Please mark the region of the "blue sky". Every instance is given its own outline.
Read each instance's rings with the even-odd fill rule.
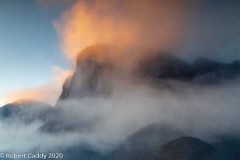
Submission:
[[[50,6],[40,5],[37,1],[25,0],[0,0],[0,74],[1,72],[0,81],[0,95],[13,91],[21,89],[34,87],[44,85],[42,84],[48,83],[51,78],[52,71],[52,67],[58,66],[64,69],[68,69],[70,65],[64,56],[60,49],[58,36],[56,31],[53,26],[53,22],[58,19],[67,7],[62,5]]]

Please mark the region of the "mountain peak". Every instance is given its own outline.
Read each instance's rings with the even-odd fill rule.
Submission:
[[[206,66],[212,65],[216,65],[214,66],[218,65],[222,65],[222,63],[215,61],[206,57],[201,56],[197,58],[193,63],[194,66],[206,65],[204,66],[208,65]]]
[[[80,52],[79,53],[76,60],[76,70],[71,78],[68,78],[65,82],[63,86],[63,90],[59,99],[59,100],[63,100],[67,98],[81,98],[87,96],[104,95],[109,92],[108,87],[109,89],[109,82],[107,85],[105,78],[107,73],[111,70],[112,70],[112,65],[110,61],[109,52],[109,48],[107,45],[103,44],[96,44],[86,48]],[[58,101],[57,104],[59,104]]]
[[[52,109],[53,109],[53,107],[45,103],[33,100],[25,99],[20,99],[22,100],[18,100],[12,103],[7,104],[1,107],[0,110],[0,120],[8,120],[6,119],[12,120],[12,118],[17,119],[23,122],[27,122],[25,123],[31,122],[35,120],[38,120],[40,114],[44,115],[43,116]]]
[[[225,80],[237,77],[240,73],[240,65],[239,61],[227,64],[218,62],[204,57],[199,57],[192,65],[183,60],[167,52],[159,52],[153,53],[149,51],[137,61],[133,63],[137,63],[132,66],[137,66],[136,69],[131,72],[132,76],[127,78],[142,79],[149,79],[157,83],[161,80],[166,80],[170,79],[183,81],[186,82],[192,82],[198,84],[216,84]],[[59,100],[62,100],[70,98],[80,98],[88,96],[102,96],[109,95],[112,87],[109,81],[120,72],[117,73],[118,69],[113,58],[110,54],[110,48],[107,44],[96,44],[86,48],[79,53],[76,60],[76,70],[71,78],[66,81],[63,86],[63,90]],[[114,51],[112,47],[111,51]]]
[[[179,138],[169,142],[161,147],[159,155],[161,160],[169,159],[180,160],[193,160],[191,159],[198,160],[207,160],[212,158],[213,157],[214,149],[211,145],[199,139],[191,137],[183,137]]]
[[[183,80],[187,78],[189,73],[189,64],[177,57],[167,52],[159,52],[158,54],[154,54],[153,56],[143,59],[143,60],[140,65],[140,72],[142,72],[144,76],[150,77],[154,79],[179,79]]]
[[[47,106],[49,105],[45,103],[40,101],[29,99],[20,99],[18,100],[17,100],[9,104],[9,105],[20,106],[27,106],[25,107],[32,106]]]

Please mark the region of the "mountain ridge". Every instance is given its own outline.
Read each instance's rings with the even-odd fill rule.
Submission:
[[[149,79],[158,83],[159,80],[176,80],[188,83],[191,83],[199,85],[214,85],[233,79],[237,78],[240,74],[240,60],[236,60],[230,63],[223,63],[215,61],[205,57],[200,57],[196,59],[193,63],[189,63],[167,52],[157,52],[159,53],[150,54],[150,56],[143,56],[143,58],[136,62],[137,68],[130,74],[136,79],[148,80]],[[111,83],[106,83],[111,80],[111,77],[116,77],[118,71],[108,56],[111,53],[104,53],[109,51],[106,45],[97,45],[88,47],[79,53],[76,64],[76,69],[72,77],[68,78],[63,85],[62,92],[58,102],[70,98],[79,98],[87,96],[93,96],[106,95],[110,94],[111,90]]]

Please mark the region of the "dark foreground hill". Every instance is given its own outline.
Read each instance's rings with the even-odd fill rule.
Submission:
[[[150,149],[144,150],[141,152],[137,152],[133,153],[129,152],[127,157],[123,158],[124,155],[118,155],[113,159],[118,160],[148,160],[210,160],[219,159],[217,156],[216,150],[209,144],[199,139],[190,137],[182,137],[173,140],[165,144],[161,145],[157,145],[155,146]]]
[[[53,107],[45,103],[37,101],[29,100],[20,100],[22,101],[18,101],[11,103],[5,105],[0,108],[0,120],[2,121],[6,121],[10,122],[14,120],[14,121],[18,121],[24,123],[31,123],[37,120],[41,120],[45,118],[46,115],[53,111]]]

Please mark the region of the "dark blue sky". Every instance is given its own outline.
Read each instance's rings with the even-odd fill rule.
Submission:
[[[235,59],[240,59],[240,1],[238,0],[190,0],[191,4],[188,15],[188,24],[187,33],[184,39],[184,43],[181,47],[182,50],[181,53],[191,55],[193,59],[200,55],[205,56],[221,61],[229,62]]]

